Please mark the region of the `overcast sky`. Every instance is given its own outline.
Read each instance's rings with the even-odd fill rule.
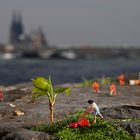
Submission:
[[[20,11],[22,11],[24,27],[27,34],[33,29],[41,25],[44,30],[46,37],[51,44],[78,45],[123,45],[127,45],[132,46],[130,45],[140,46],[140,0],[0,0],[0,42],[4,43],[8,42],[9,34],[9,28],[11,20],[13,10],[15,9]]]

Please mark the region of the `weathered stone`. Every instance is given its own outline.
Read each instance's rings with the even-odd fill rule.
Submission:
[[[121,106],[108,107],[101,109],[101,111],[104,115],[106,118],[122,119],[128,119],[130,118],[135,119],[139,119],[140,117],[140,106],[127,105],[123,105]]]
[[[138,140],[140,140],[140,134],[138,133],[135,134],[135,139]]]
[[[50,119],[49,116],[49,110],[48,101],[47,97],[43,97],[38,99],[31,103],[31,94],[32,86],[27,84],[28,85],[13,86],[15,87],[11,89],[5,90],[5,95],[4,102],[0,102],[0,140],[38,140],[53,139],[57,139],[52,136],[45,133],[37,132],[32,131],[27,129],[37,125],[48,123]],[[100,94],[94,94],[91,87],[82,88],[75,85],[68,84],[70,85],[59,85],[62,86],[72,86],[72,94],[68,98],[65,94],[61,94],[57,97],[55,107],[54,113],[54,117],[55,121],[61,119],[62,119],[72,112],[78,111],[83,109],[84,111],[88,107],[87,99],[93,99],[97,103],[99,107],[101,112],[106,120],[111,119],[140,119],[140,102],[139,104],[140,96],[139,92],[140,90],[140,86],[134,87],[127,86],[123,87],[118,86],[118,89],[121,94],[114,96],[110,96],[106,91],[108,90],[108,86],[103,86]],[[139,134],[139,124],[130,124],[132,125],[126,123],[123,127],[131,133],[135,134],[135,133]],[[26,113],[22,116],[15,116],[12,112],[16,110],[21,110]],[[14,107],[9,106],[9,103],[13,104],[16,106]]]
[[[56,140],[56,139],[55,137],[50,135],[46,133],[38,132],[33,131],[21,128],[17,128],[19,129],[8,129],[0,130],[0,136],[1,140]]]
[[[133,134],[133,135],[137,133],[138,134],[140,134],[140,124],[132,122],[128,122],[130,123],[122,123],[120,126],[124,128],[126,130],[131,134]]]

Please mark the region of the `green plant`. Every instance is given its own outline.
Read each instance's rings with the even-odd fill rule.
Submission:
[[[91,87],[93,82],[93,80],[87,80],[87,79],[83,77],[82,80],[84,81],[81,83],[82,87]]]
[[[34,86],[34,90],[33,88],[32,94],[34,99],[39,97],[42,96],[47,96],[49,101],[50,117],[50,121],[52,125],[54,122],[54,106],[56,98],[57,95],[61,93],[65,93],[64,92],[68,94],[66,95],[69,95],[71,91],[71,89],[66,87],[60,87],[54,88],[51,80],[51,77],[48,78],[50,79],[47,79],[43,77],[35,77],[37,78],[33,79],[32,80]]]
[[[115,83],[115,80],[111,77],[103,77],[100,79],[101,85],[108,85],[112,83]]]

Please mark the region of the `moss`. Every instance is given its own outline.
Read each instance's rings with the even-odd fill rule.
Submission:
[[[78,139],[83,140],[89,139],[87,140],[95,140],[93,139],[100,140],[104,139],[111,140],[121,140],[119,139],[128,140],[133,140],[134,138],[127,132],[125,132],[123,128],[118,127],[114,127],[110,122],[98,119],[97,118],[97,123],[87,127],[69,128],[67,126],[69,123],[74,122],[78,120],[78,117],[81,112],[78,112],[78,113],[70,115],[65,119],[57,122],[53,124],[55,125],[48,125],[50,124],[44,125],[36,126],[33,130],[45,132],[50,133],[54,135],[60,140],[74,140]],[[91,123],[93,119],[93,116],[89,115],[88,114],[87,118],[90,122]]]

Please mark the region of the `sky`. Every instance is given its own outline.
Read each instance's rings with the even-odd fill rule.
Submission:
[[[26,35],[32,31],[30,30],[36,29],[38,26],[42,26],[47,39],[50,44],[55,45],[89,45],[108,46],[106,45],[113,46],[140,46],[140,0],[0,0],[0,42],[7,43],[9,39],[9,30],[12,17],[12,12],[15,10],[22,12],[23,22]]]

